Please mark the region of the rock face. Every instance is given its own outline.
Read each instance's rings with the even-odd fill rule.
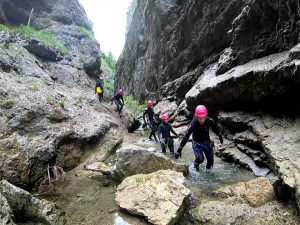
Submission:
[[[145,216],[150,223],[158,225],[172,225],[177,221],[186,207],[188,202],[188,198],[191,194],[190,190],[185,187],[184,184],[185,179],[182,173],[168,170],[162,170],[154,173],[145,175],[143,174],[135,175],[127,178],[117,187],[116,200],[117,204],[122,208],[133,214]]]
[[[4,180],[0,181],[0,192],[1,200],[4,204],[3,212],[2,209],[0,214],[4,213],[9,216],[0,221],[6,223],[3,224],[14,224],[14,222],[19,221],[25,222],[26,221],[35,221],[46,224],[62,224],[62,221],[60,221],[59,213],[54,204],[49,202],[45,200],[40,200],[34,197],[28,192],[21,189],[15,186]]]
[[[99,111],[95,111],[93,93],[95,84],[93,80],[100,70],[100,47],[93,37],[91,24],[88,20],[83,9],[77,0],[67,1],[63,0],[55,1],[26,1],[26,5],[23,1],[16,0],[10,1],[0,1],[0,23],[16,26],[27,23],[30,11],[34,7],[34,12],[31,25],[55,41],[53,45],[42,39],[10,30],[0,30],[0,37],[0,179],[5,179],[17,186],[30,189],[39,179],[45,175],[47,166],[57,165],[67,170],[74,168],[82,161],[88,150],[98,145],[101,139],[110,128],[111,124],[108,120],[110,112],[104,108]],[[63,45],[66,51],[60,50]]]
[[[221,110],[231,112],[239,111],[239,119],[231,118],[234,123],[223,123],[222,116],[219,117],[229,142],[225,142],[225,149],[220,150],[218,154],[251,170],[257,175],[263,176],[272,171],[278,172],[281,178],[296,199],[299,199],[298,186],[298,168],[299,142],[294,133],[299,127],[298,123],[300,112],[300,105],[294,101],[300,98],[300,78],[299,62],[300,58],[299,35],[300,28],[298,16],[300,12],[298,0],[276,1],[261,1],[253,0],[237,1],[233,0],[219,1],[179,1],[175,0],[157,1],[136,1],[132,5],[125,45],[122,55],[119,59],[116,80],[124,89],[137,98],[141,100],[157,98],[162,106],[167,100],[178,106],[172,118],[175,127],[186,125],[190,120],[197,104],[205,104],[208,108],[210,116],[216,117]],[[273,133],[272,125],[276,129]],[[277,130],[278,123],[281,128]],[[247,116],[251,114],[251,119]],[[242,116],[244,112],[246,117]]]
[[[133,145],[129,145],[131,146],[126,146],[122,148],[117,151],[117,155],[115,173],[116,178],[121,179],[137,174],[147,174],[152,173],[159,170],[164,170],[168,169],[176,171],[181,172],[185,175],[189,173],[188,165],[175,162],[166,156],[160,153],[153,152],[141,147]]]
[[[243,64],[253,59],[288,50],[299,41],[299,31],[300,27],[296,19],[299,12],[297,5],[297,0],[289,0],[285,2],[255,1],[236,1],[232,0],[207,2],[197,1],[179,1],[175,0],[161,1],[141,1],[137,0],[132,5],[131,13],[132,17],[128,20],[128,28],[125,47],[118,63],[118,70],[116,74],[117,83],[123,87],[131,94],[141,99],[149,97],[153,93],[158,92],[161,87],[168,82],[177,83],[176,79],[188,74],[194,80],[201,75],[202,69],[213,62],[217,63],[218,74],[222,74],[237,65]],[[193,82],[179,82],[183,84],[177,89],[188,91],[192,86]],[[164,93],[168,96],[172,94],[172,87],[169,93]]]
[[[289,118],[261,115],[247,114],[243,112],[222,112],[219,116],[219,121],[226,127],[229,139],[233,134],[239,133],[245,130],[251,130],[253,135],[250,135],[248,143],[253,143],[253,140],[257,139],[263,148],[262,151],[270,156],[269,160],[272,166],[282,180],[285,187],[285,194],[291,193],[294,196],[300,206],[299,191],[299,167],[300,163],[299,160],[300,138],[300,123],[299,116],[293,119]],[[233,136],[237,138],[237,135]],[[254,135],[257,138],[253,138]],[[286,199],[289,196],[285,196]]]

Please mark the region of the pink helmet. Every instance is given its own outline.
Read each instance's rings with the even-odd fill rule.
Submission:
[[[104,80],[104,77],[102,76],[101,75],[99,79],[101,80]]]
[[[195,116],[198,117],[204,117],[208,115],[208,113],[206,107],[203,105],[198,105],[196,108],[195,112]]]
[[[164,121],[168,121],[169,119],[169,115],[166,113],[162,115],[161,119]]]
[[[148,107],[152,107],[153,105],[153,103],[150,99],[147,103]]]
[[[118,91],[119,94],[122,94],[123,92],[122,88],[121,90],[120,88]]]

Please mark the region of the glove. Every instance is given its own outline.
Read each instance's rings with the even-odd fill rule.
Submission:
[[[223,144],[223,139],[222,135],[219,135],[219,139],[221,144]]]
[[[181,157],[182,153],[182,147],[179,147],[176,153],[175,154],[175,159],[179,159],[177,158]]]

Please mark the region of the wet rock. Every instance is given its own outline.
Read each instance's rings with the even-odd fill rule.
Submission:
[[[80,171],[76,171],[74,175],[78,177],[87,177],[87,178],[99,181],[102,181],[103,179],[103,174],[100,172],[95,171],[91,171],[79,170]]]
[[[38,57],[39,57],[46,60],[54,61],[58,61],[62,59],[62,53],[60,52],[56,49],[54,47],[45,45],[45,44],[40,41],[36,40],[30,40],[28,43],[28,45],[24,46],[27,50]]]
[[[270,171],[270,169],[266,167],[256,165],[255,161],[249,156],[238,149],[235,145],[231,144],[224,144],[224,148],[217,148],[216,154],[225,158],[226,160],[235,162],[238,164],[251,171],[257,176],[266,176]]]
[[[186,207],[187,206],[188,198],[191,194],[190,190],[184,186],[185,179],[182,173],[168,170],[162,170],[154,173],[145,175],[141,174],[136,175],[126,178],[117,188],[116,201],[119,206],[132,214],[145,216],[149,222],[159,225],[170,225],[175,223],[181,215]]]
[[[167,169],[174,170],[179,172],[183,172],[184,176],[188,174],[188,165],[184,164],[178,163],[174,161],[168,157],[160,153],[152,152],[154,151],[149,151],[145,148],[133,145],[123,147],[117,151],[117,157],[115,167],[115,176],[120,179],[124,179],[126,177],[141,173],[144,174],[152,173],[156,171],[161,170]]]
[[[122,120],[125,125],[127,128],[128,133],[131,133],[138,129],[140,127],[141,123],[136,117],[134,114],[127,110],[124,113],[123,111],[123,116]]]
[[[239,197],[245,200],[245,202],[249,205],[254,207],[263,205],[274,200],[275,200],[275,194],[274,189],[271,183],[267,178],[261,177],[256,179],[255,179],[248,182],[241,182],[233,185],[218,189],[215,193],[219,198]]]
[[[52,224],[61,224],[59,213],[54,204],[45,200],[40,200],[34,197],[28,192],[21,189],[15,186],[4,180],[0,181],[0,191],[2,195],[6,198],[8,203],[12,210],[16,220],[25,221],[35,221],[43,223]]]
[[[231,198],[224,201],[211,201],[207,203],[202,204],[191,212],[190,214],[193,219],[196,223],[202,224],[221,225],[242,225],[246,224],[263,225],[271,225],[291,224],[296,223],[297,219],[295,216],[295,212],[291,211],[290,209],[278,202],[274,201],[268,203],[262,206],[254,208],[242,202],[239,199]]]
[[[218,68],[216,72],[217,75],[222,74],[226,72],[237,64],[237,60],[235,55],[232,49],[231,48],[227,48],[222,52],[218,62]]]
[[[1,207],[0,216],[0,223],[4,225],[15,225],[15,219],[12,211],[6,198],[0,193],[0,203]]]
[[[299,163],[300,135],[300,121],[299,117],[295,117],[294,119],[280,116],[276,117],[268,115],[256,115],[238,111],[240,112],[223,112],[219,114],[219,121],[231,131],[231,127],[243,127],[252,131],[258,139],[265,152],[268,156],[277,174],[287,188],[286,190],[296,199],[298,205],[300,205],[300,200],[299,195],[300,186],[299,182],[300,178],[299,168],[300,162]]]
[[[113,173],[113,168],[110,166],[103,162],[95,162],[89,165],[85,165],[85,169],[93,171],[97,171],[105,175],[112,175]]]

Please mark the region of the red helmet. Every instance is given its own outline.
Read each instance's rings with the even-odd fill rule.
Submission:
[[[196,108],[195,112],[195,116],[198,117],[204,117],[208,115],[208,113],[206,107],[203,105],[198,105]]]
[[[152,107],[153,105],[153,103],[150,99],[147,103],[148,107]]]
[[[169,115],[166,113],[162,115],[161,119],[164,121],[168,121],[169,119]]]
[[[123,92],[122,88],[121,90],[120,88],[118,91],[119,94],[122,94]]]

